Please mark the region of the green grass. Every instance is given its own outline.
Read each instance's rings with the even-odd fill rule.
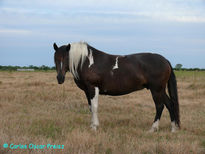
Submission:
[[[205,71],[174,71],[176,75],[177,78],[182,78],[193,77],[191,78],[196,77],[205,77]]]

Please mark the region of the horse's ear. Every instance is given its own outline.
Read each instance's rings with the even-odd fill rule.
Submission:
[[[69,51],[70,49],[70,45],[69,43],[66,47],[66,51]]]
[[[54,43],[53,46],[56,51],[58,50],[58,45],[57,47],[56,43]]]

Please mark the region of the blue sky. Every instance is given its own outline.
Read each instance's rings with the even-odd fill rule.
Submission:
[[[53,57],[54,51],[52,46],[55,41],[59,45],[67,44],[71,42],[85,41],[96,48],[112,54],[128,54],[140,52],[153,52],[161,54],[167,58],[174,66],[179,63],[188,68],[193,67],[205,68],[205,0],[114,0],[60,0],[56,1],[52,0],[0,0],[0,65],[18,65],[22,66],[35,65],[39,66],[43,65],[54,66]]]

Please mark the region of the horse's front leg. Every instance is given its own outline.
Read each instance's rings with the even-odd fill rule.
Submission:
[[[99,91],[98,87],[93,87],[95,88],[90,88],[85,92],[88,100],[88,104],[89,104],[92,115],[91,122],[91,127],[93,130],[97,130],[97,128],[99,125],[98,114],[97,116],[98,112],[98,101]]]

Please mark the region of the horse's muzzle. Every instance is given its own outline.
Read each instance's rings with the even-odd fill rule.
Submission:
[[[58,84],[60,84],[64,83],[65,77],[63,75],[59,74],[57,76]]]

